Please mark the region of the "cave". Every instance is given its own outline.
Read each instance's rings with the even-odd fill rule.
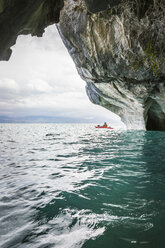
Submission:
[[[146,130],[150,131],[151,130],[156,131],[160,130],[158,131],[165,131],[165,114],[162,110],[159,104],[154,100],[152,100],[152,103],[148,111],[147,115]]]

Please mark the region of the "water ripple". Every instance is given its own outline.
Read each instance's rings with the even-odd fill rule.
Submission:
[[[0,165],[0,248],[46,248],[50,247],[61,248],[101,248],[119,248],[138,247],[153,248],[157,247],[164,248],[165,240],[164,232],[165,228],[165,158],[164,154],[165,146],[165,132],[143,132],[95,130],[94,125],[78,124],[71,125],[37,124],[22,125],[18,124],[0,124]]]

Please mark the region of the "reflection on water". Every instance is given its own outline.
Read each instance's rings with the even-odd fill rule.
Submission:
[[[0,247],[5,248],[10,247],[26,248],[30,247],[39,248],[53,247],[62,248],[75,248],[79,247],[88,248],[125,248],[129,247],[164,248],[165,240],[165,160],[164,152],[165,148],[165,132],[145,132],[141,131],[133,132],[123,131],[99,130],[88,124],[61,125],[47,124],[16,124],[0,124],[0,131],[0,211]]]

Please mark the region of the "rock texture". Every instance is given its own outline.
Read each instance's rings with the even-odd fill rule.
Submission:
[[[132,129],[165,130],[165,48],[164,44],[165,34],[164,7],[164,1],[135,1],[116,1],[103,1],[103,5],[99,6],[99,1],[96,1],[96,5],[92,5],[95,1],[86,0],[89,10],[83,0],[66,0],[65,4],[60,16],[60,21],[58,25],[58,29],[65,44],[76,65],[79,74],[87,83],[86,90],[89,97],[93,103],[101,105],[120,116],[122,121],[126,124],[127,128]],[[90,13],[93,12],[100,11],[97,13]]]
[[[63,0],[0,0],[0,32],[1,36],[0,43],[0,60],[8,60],[10,57],[12,51],[11,51],[10,47],[14,45],[16,41],[18,35],[23,34],[30,34],[38,36],[42,36],[43,32],[44,32],[44,28],[51,24],[59,22],[60,9],[61,10],[63,6]]]
[[[58,29],[65,44],[76,65],[78,73],[87,82],[86,91],[91,101],[102,106],[119,115],[129,129],[165,130],[165,47],[164,43],[165,37],[165,5],[164,0],[62,0],[0,0],[0,31],[1,35],[0,44],[0,60],[8,60],[11,54],[11,46],[15,44],[18,34],[29,34],[42,36],[45,27],[51,24],[59,22]]]
[[[100,0],[102,1],[98,0],[85,0],[88,10],[93,13],[96,13],[100,11],[106,10],[107,8],[111,8],[117,5],[122,1],[120,0]]]

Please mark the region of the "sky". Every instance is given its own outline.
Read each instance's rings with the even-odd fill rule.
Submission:
[[[55,25],[53,25],[48,27],[42,37],[40,38],[29,35],[26,36],[22,35],[17,38],[17,42],[12,48],[13,52],[9,61],[0,61],[0,116],[20,117],[27,116],[48,116],[70,118],[74,118],[78,122],[80,119],[86,121],[96,122],[97,120],[118,123],[120,123],[120,118],[114,114],[100,106],[91,103],[88,98],[85,91],[85,82],[80,77],[77,72],[74,64],[58,33]]]

